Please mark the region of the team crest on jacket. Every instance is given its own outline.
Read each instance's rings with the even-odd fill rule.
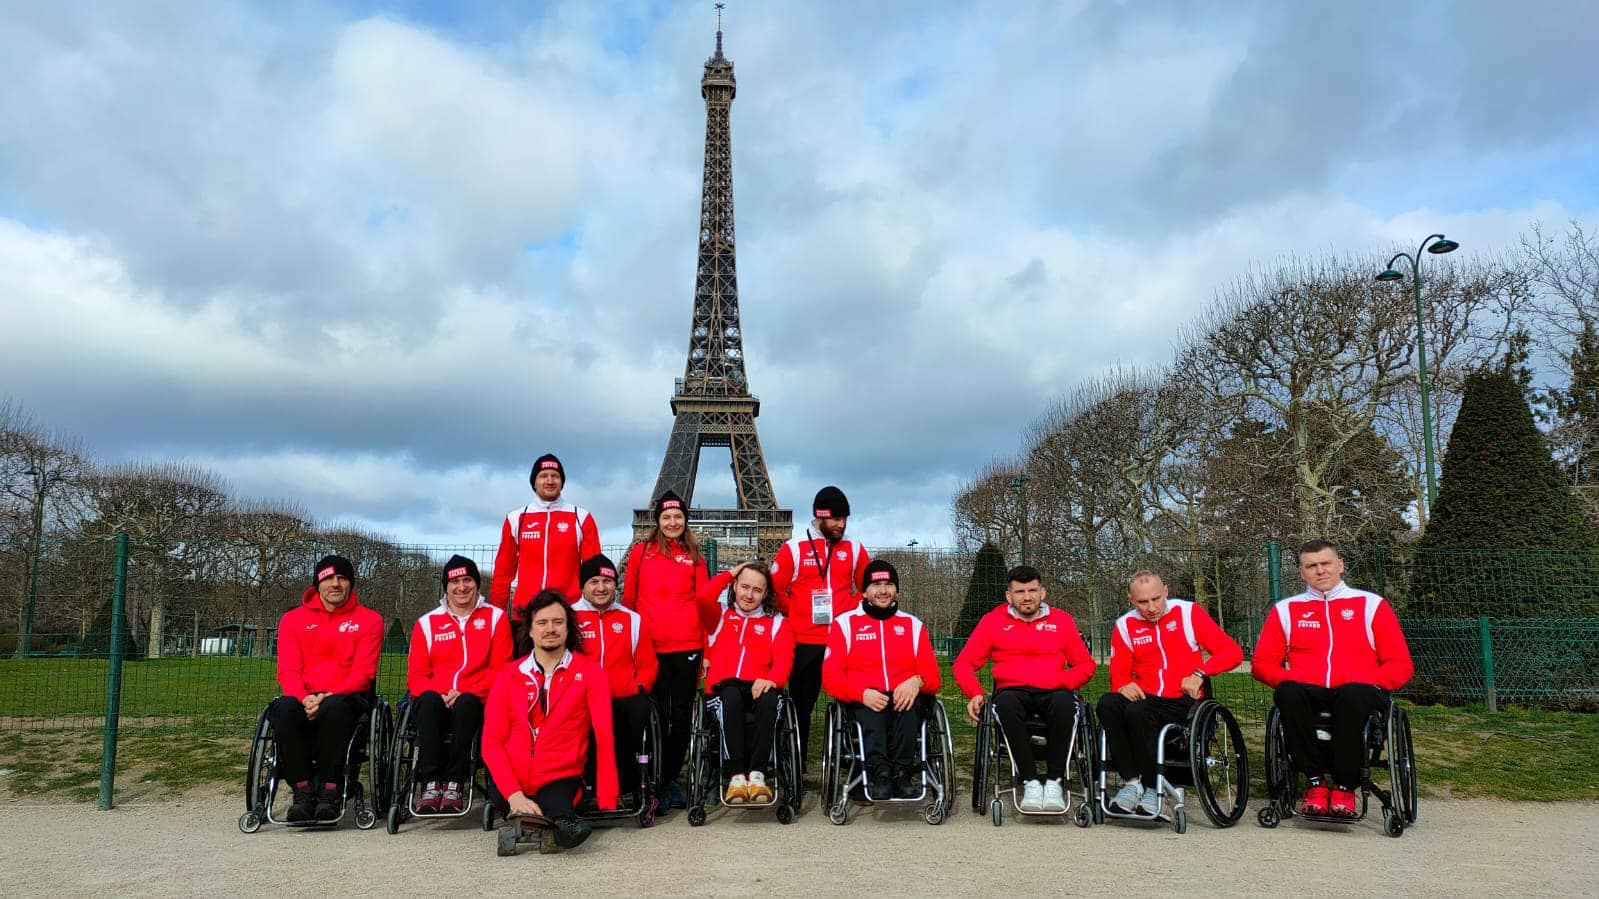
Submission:
[[[839,549],[836,553],[837,560],[844,561],[848,559],[848,555],[847,551],[843,549]]]
[[[752,627],[757,635],[764,635],[765,631],[765,626],[761,624],[756,624]]]
[[[1348,608],[1341,610],[1341,617],[1347,621],[1352,620],[1354,616],[1354,610]]]
[[[339,631],[342,633],[352,633],[359,630],[359,624],[352,621],[348,621],[340,624]]]
[[[620,621],[612,623],[611,627],[614,633],[621,633],[623,630],[623,625]]]
[[[1166,622],[1165,628],[1169,631],[1175,631],[1177,627],[1177,622],[1176,619]]]
[[[563,533],[569,530],[569,523],[565,522],[558,522],[557,525],[558,530]]]
[[[906,631],[904,625],[894,625],[894,633],[898,636],[903,636]]]
[[[1056,625],[1047,621],[1041,621],[1037,626],[1037,630],[1041,632],[1057,632],[1058,630]]]
[[[486,623],[483,619],[479,618],[473,621],[474,629],[480,630],[485,628]]]

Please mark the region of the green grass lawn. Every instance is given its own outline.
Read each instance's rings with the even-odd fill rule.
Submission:
[[[242,782],[250,728],[262,708],[277,692],[272,659],[201,659],[146,660],[125,665],[118,756],[118,796],[167,794],[201,784]],[[1420,787],[1425,797],[1491,797],[1519,800],[1599,800],[1599,715],[1511,708],[1494,714],[1475,707],[1411,706]],[[94,798],[99,775],[106,667],[104,660],[0,660],[0,768],[13,772],[0,778],[0,788],[14,795],[43,794],[84,801]],[[1215,678],[1215,693],[1237,714],[1252,752],[1252,770],[1258,795],[1263,769],[1260,760],[1267,692],[1245,674]],[[946,663],[942,694],[953,728],[962,790],[969,789],[974,731]],[[380,667],[380,692],[392,701],[403,692],[404,656],[386,654]],[[1109,688],[1103,667],[1084,693],[1095,699]],[[813,747],[822,746],[820,704],[813,718]]]

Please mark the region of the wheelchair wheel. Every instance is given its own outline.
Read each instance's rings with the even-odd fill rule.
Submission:
[[[1272,823],[1268,824],[1264,809],[1259,820],[1262,826],[1274,827],[1278,821],[1293,817],[1294,794],[1297,779],[1288,755],[1279,711],[1274,705],[1268,712],[1265,730],[1265,742],[1264,753],[1266,772],[1266,789]]]
[[[777,812],[779,823],[790,824],[802,806],[804,799],[804,780],[801,762],[802,752],[797,711],[791,699],[785,694],[783,698],[783,714],[776,745],[778,769],[782,787],[786,790],[784,802]]]
[[[973,769],[971,803],[973,813],[980,814],[984,812],[990,799],[987,788],[987,776],[988,756],[992,750],[990,743],[989,720],[986,701],[976,727],[974,745]]]
[[[275,754],[272,729],[267,710],[263,709],[255,728],[245,780],[245,812],[238,823],[241,832],[255,833],[267,817],[270,807],[274,775]]]
[[[1390,716],[1388,748],[1391,784],[1399,810],[1406,824],[1413,824],[1417,821],[1419,812],[1412,733],[1407,711],[1395,703]]]
[[[486,793],[483,806],[481,824],[483,832],[489,832],[494,830],[495,812],[494,804],[491,798]]]
[[[691,725],[688,767],[689,788],[687,797],[688,819],[691,825],[700,827],[706,820],[706,805],[708,801],[715,801],[711,794],[719,788],[719,751],[712,745],[714,736],[706,720],[705,698],[702,694],[696,697]]]
[[[1241,730],[1230,710],[1214,700],[1203,700],[1195,711],[1191,721],[1188,744],[1190,768],[1203,812],[1213,825],[1219,828],[1231,827],[1241,819],[1247,808],[1249,787],[1249,761]]]
[[[374,825],[378,816],[386,813],[393,788],[391,777],[391,753],[394,736],[394,723],[391,706],[380,699],[376,703],[370,715],[368,746],[368,793],[367,800],[370,805],[371,821],[364,830]],[[360,827],[360,817],[358,813],[357,826]]]
[[[413,790],[415,739],[412,717],[413,703],[407,703],[401,710],[393,742],[389,751],[390,760],[388,781],[393,790],[389,797],[388,822],[388,833],[393,834],[398,832],[399,826],[410,819],[410,801]]]
[[[825,740],[823,759],[823,777],[824,785],[821,801],[825,806],[828,820],[835,825],[848,824],[851,811],[851,803],[847,794],[847,789],[852,772],[843,757],[847,747],[847,739],[844,731],[845,723],[842,709],[838,702],[830,700],[827,705],[824,722]]]
[[[1079,700],[1077,709],[1075,742],[1076,772],[1083,789],[1083,802],[1092,808],[1098,808],[1094,800],[1098,774],[1097,754],[1098,730],[1092,706],[1086,702]],[[1092,817],[1092,823],[1102,823],[1098,817]]]
[[[937,783],[936,795],[924,811],[924,819],[931,825],[938,825],[946,820],[954,804],[955,785],[953,740],[947,712],[941,700],[934,696],[931,700],[932,711],[928,721],[928,755],[926,766],[929,775],[935,778]]]

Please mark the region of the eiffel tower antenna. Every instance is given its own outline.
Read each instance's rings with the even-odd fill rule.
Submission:
[[[721,24],[722,3],[717,3],[718,25],[715,54],[703,65],[702,93],[706,106],[706,132],[697,264],[688,356],[683,377],[677,381],[671,401],[675,421],[650,505],[667,490],[677,493],[690,508],[690,523],[701,537],[714,537],[736,553],[745,549],[769,560],[792,532],[792,511],[778,508],[756,429],[760,400],[749,392],[745,370],[737,284],[729,111],[737,91],[732,62],[723,56]],[[692,502],[701,448],[729,446],[738,501],[736,509],[695,509]],[[635,509],[634,538],[645,539],[655,523],[652,508]]]

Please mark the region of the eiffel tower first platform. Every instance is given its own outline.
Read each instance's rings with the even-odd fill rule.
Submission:
[[[792,511],[778,508],[755,425],[761,402],[749,392],[744,363],[737,290],[731,146],[728,114],[736,91],[732,62],[723,56],[719,11],[715,54],[705,62],[701,93],[706,105],[706,135],[697,267],[688,357],[684,377],[676,381],[671,404],[675,421],[651,501],[671,489],[690,507],[689,521],[697,536],[717,539],[724,564],[755,554],[769,561],[792,532]],[[692,505],[701,448],[729,446],[738,501],[736,509],[698,509]],[[646,539],[654,524],[652,508],[635,509],[633,529],[636,540]]]

